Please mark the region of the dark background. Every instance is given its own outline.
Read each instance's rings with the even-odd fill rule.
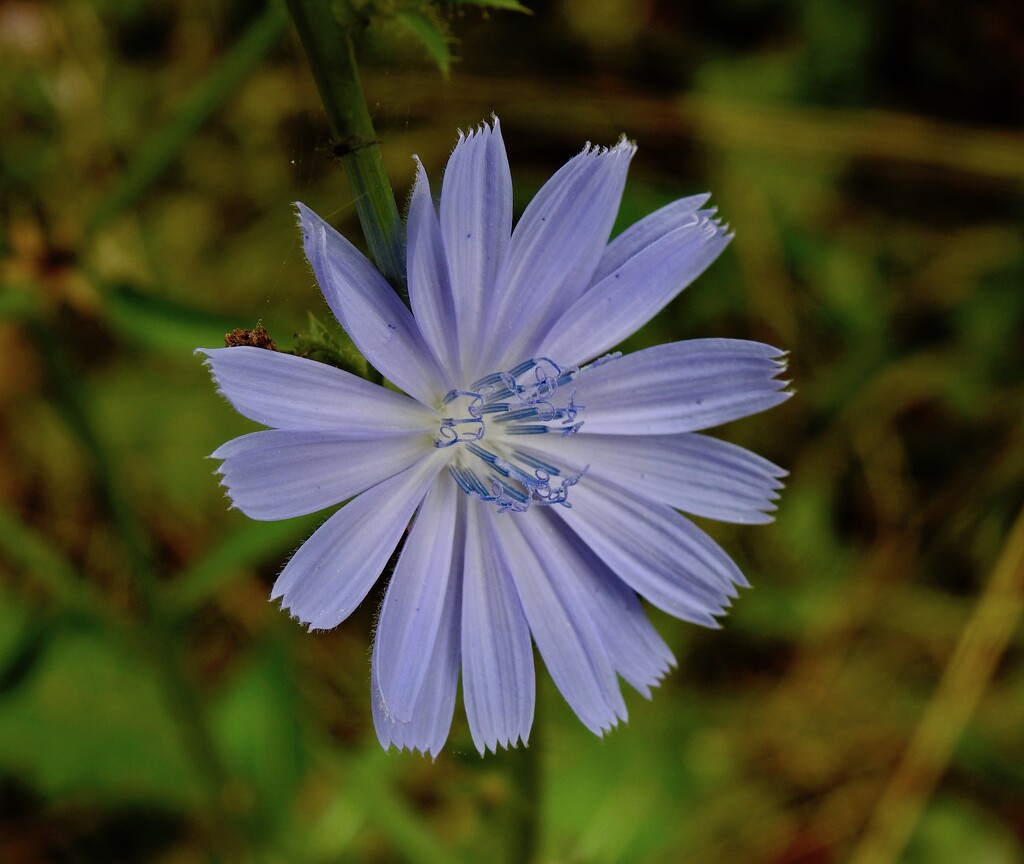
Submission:
[[[618,228],[676,197],[708,190],[738,236],[719,261],[626,347],[707,335],[760,339],[790,350],[797,396],[782,407],[720,430],[792,471],[776,524],[764,527],[707,526],[753,582],[718,633],[653,616],[680,662],[650,703],[629,693],[630,722],[601,741],[589,735],[541,672],[538,719],[530,742],[540,770],[534,810],[523,802],[524,751],[478,757],[459,708],[447,748],[437,760],[381,752],[370,723],[368,674],[375,599],[333,633],[309,635],[266,599],[276,572],[321,516],[262,525],[229,510],[206,454],[251,427],[218,398],[192,348],[219,345],[226,330],[263,323],[282,346],[327,311],[305,266],[290,202],[300,198],[360,243],[350,191],[336,163],[309,70],[282,9],[237,0],[5,2],[0,8],[0,862],[490,862],[512,858],[525,823],[539,830],[539,862],[1000,863],[1024,860],[1024,678],[1021,674],[1024,535],[1016,519],[1024,496],[1024,219],[1024,31],[1017,2],[781,0],[529,2],[533,15],[440,6],[456,60],[446,81],[410,34],[385,21],[360,38],[364,85],[396,191],[405,196],[418,152],[436,182],[459,129],[499,114],[521,209],[543,180],[587,141],[611,145],[622,132],[639,142]]]

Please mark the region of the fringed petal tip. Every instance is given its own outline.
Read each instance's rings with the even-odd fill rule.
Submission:
[[[386,753],[390,753],[393,749],[398,753],[406,752],[413,753],[423,757],[429,757],[431,761],[436,763],[437,758],[443,748],[443,744],[435,747],[433,744],[417,745],[396,742],[382,737],[378,733],[378,740],[382,748]]]
[[[231,397],[217,369],[214,358],[214,352],[225,350],[221,348],[212,349],[199,347],[193,350],[193,356],[199,356],[203,365],[214,384],[216,393],[230,405],[245,416],[247,416]],[[205,458],[221,458],[216,455],[227,445],[223,445]]]
[[[526,749],[529,745],[529,729],[526,732],[514,737],[483,740],[473,736],[474,744],[482,757],[486,756],[488,753],[495,754],[501,749],[509,750],[516,749],[521,745]]]
[[[653,689],[657,688],[678,665],[676,658],[669,648],[656,634],[644,615],[644,622],[654,636],[657,644],[644,646],[641,653],[633,654],[629,659],[628,664],[616,663],[616,670],[619,678],[627,683],[635,691],[649,702],[653,697]]]
[[[225,475],[222,463],[213,473],[218,477],[218,485],[230,502],[230,509],[238,509],[236,504],[231,494],[231,487]]]
[[[728,222],[723,222],[721,217],[717,216],[717,206],[699,210],[694,214],[692,228],[701,233],[703,242],[719,241],[722,249],[735,237]],[[682,225],[678,227],[692,227],[689,225]]]
[[[222,349],[218,349],[198,347],[193,350],[193,356],[199,357],[203,365],[209,373],[215,384],[217,383],[217,377],[212,363],[211,352]],[[219,388],[218,386],[218,392],[221,392]]]
[[[490,122],[484,120],[466,130],[460,129],[456,131],[458,136],[454,150],[465,142],[469,141],[477,137],[486,135],[489,136],[497,134],[500,138],[500,121],[493,112],[490,116]]]
[[[315,632],[317,628],[314,627],[312,621],[308,620],[293,610],[284,591],[279,589],[279,580],[274,583],[267,601],[276,606],[278,610],[286,614],[293,620],[305,627],[308,632]]]
[[[623,133],[615,144],[610,146],[602,145],[596,145],[588,140],[577,156],[603,157],[607,156],[616,157],[624,155],[630,160],[638,149],[637,144]]]
[[[578,717],[586,728],[597,737],[603,739],[624,724],[628,722],[628,712],[625,706],[624,701],[600,721],[589,723]]]
[[[454,688],[445,700],[445,707],[438,717],[428,716],[430,712],[418,711],[416,715],[408,721],[400,721],[389,715],[378,690],[371,703],[375,731],[379,742],[383,749],[389,752],[393,747],[397,752],[407,751],[429,756],[435,762],[449,737],[454,701]],[[473,744],[482,757],[490,753],[496,753],[499,748],[511,749],[520,745],[529,746],[526,737],[485,742],[473,735]]]
[[[656,676],[645,682],[641,683],[634,683],[630,686],[643,698],[648,701],[652,701],[654,695],[653,690],[660,687],[668,675],[671,670],[667,668],[660,671]]]
[[[455,697],[455,678],[438,690],[426,696],[428,702],[419,704],[416,714],[407,721],[398,720],[389,714],[379,690],[374,683],[371,706],[375,733],[382,748],[388,753],[392,747],[398,752],[405,751],[415,752],[436,761],[449,736]],[[442,694],[439,702],[431,705],[438,693]]]
[[[315,238],[318,242],[322,242],[320,235],[324,232],[322,219],[310,208],[302,202],[293,200],[292,205],[295,215],[297,225],[302,235],[303,242],[306,252],[307,264],[314,269],[313,259],[310,253],[315,247],[311,245]]]
[[[311,208],[300,201],[291,202],[296,216],[298,227],[303,228],[309,222],[319,219]]]

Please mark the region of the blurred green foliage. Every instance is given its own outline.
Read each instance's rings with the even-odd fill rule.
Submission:
[[[721,260],[627,346],[710,335],[758,338],[790,349],[797,396],[783,407],[721,431],[792,470],[776,524],[765,528],[708,525],[753,582],[720,632],[705,632],[654,614],[681,665],[650,702],[629,694],[630,722],[602,741],[588,735],[541,672],[540,715],[532,737],[541,773],[531,781],[522,750],[480,760],[460,716],[440,759],[380,753],[369,718],[368,659],[375,600],[334,633],[309,635],[266,600],[275,572],[321,517],[258,525],[230,510],[205,457],[225,439],[253,428],[218,398],[192,348],[220,345],[226,330],[263,323],[280,345],[295,347],[300,330],[326,341],[328,313],[305,265],[290,203],[298,197],[357,239],[353,200],[335,163],[315,88],[281,5],[179,0],[0,2],[0,752],[0,862],[359,861],[503,861],[517,854],[524,817],[539,819],[538,861],[817,864],[863,855],[894,777],[938,777],[918,814],[900,809],[908,864],[1022,861],[1024,850],[1024,686],[1020,630],[1000,643],[983,607],[1019,614],[1024,582],[1009,534],[1024,497],[1023,33],[1016,4],[731,0],[713,4],[615,0],[533,1],[529,17],[473,7],[518,8],[518,3],[378,4],[407,29],[374,25],[360,36],[364,82],[390,176],[405,195],[417,152],[436,178],[460,128],[501,116],[521,209],[542,181],[587,139],[610,144],[623,131],[639,143],[617,230],[677,196],[709,189],[738,236]],[[979,684],[980,702],[957,727],[966,694],[939,685],[952,668]],[[926,749],[923,764],[902,762],[909,741],[952,735],[953,750]]]

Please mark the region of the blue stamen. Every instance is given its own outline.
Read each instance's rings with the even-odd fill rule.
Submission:
[[[527,503],[528,497],[519,491],[496,480],[495,479],[493,486],[500,488],[502,496],[506,496],[521,504]]]
[[[441,419],[434,443],[440,449],[460,443],[493,471],[485,481],[472,470],[456,465],[448,466],[451,476],[463,492],[480,500],[496,504],[500,512],[524,512],[532,506],[568,505],[568,490],[580,480],[584,472],[564,477],[557,467],[513,449],[509,459],[502,458],[501,437],[517,435],[535,435],[556,432],[563,436],[575,435],[584,423],[576,418],[586,407],[575,403],[575,390],[571,391],[567,400],[558,394],[581,370],[577,367],[563,367],[546,357],[526,359],[508,371],[493,372],[477,380],[468,390],[451,389],[441,403],[454,415]],[[490,421],[500,430],[497,452],[491,444],[484,445]],[[618,355],[611,355],[592,364],[598,365]],[[552,485],[552,477],[562,478],[558,485]]]
[[[505,391],[510,394],[518,394],[523,392],[525,388],[524,388],[518,384],[515,377],[509,373],[499,373],[500,378]]]
[[[449,472],[461,489],[465,493],[475,497],[487,493],[483,485],[473,472],[459,468],[455,466],[449,466]]]
[[[538,361],[531,358],[531,359],[524,361],[512,369],[508,374],[515,378],[517,378],[524,373],[537,366]]]
[[[516,459],[529,465],[537,469],[545,471],[550,475],[560,476],[559,469],[537,458],[520,451],[515,451],[514,455]]]
[[[536,408],[532,407],[526,407],[515,410],[508,411],[495,419],[495,423],[504,423],[532,418],[538,415]]]
[[[525,435],[544,434],[550,431],[549,427],[535,424],[512,425],[505,430],[507,434],[516,435]]]
[[[469,443],[467,445],[467,449],[479,458],[493,466],[498,459],[496,455],[475,444]]]
[[[471,385],[473,389],[478,391],[487,387],[501,382],[501,373],[495,372],[485,376],[479,379]]]
[[[549,422],[561,416],[562,409],[555,409],[551,403],[546,401],[539,401],[534,405],[537,410],[537,415],[539,419],[545,422]]]

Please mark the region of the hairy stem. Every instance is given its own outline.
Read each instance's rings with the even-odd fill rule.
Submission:
[[[405,295],[405,257],[404,234],[393,191],[384,168],[379,145],[361,86],[353,50],[352,31],[366,23],[353,16],[344,22],[337,17],[338,10],[327,0],[285,0],[313,73],[326,114],[334,144],[334,152],[344,165],[355,196],[355,205],[367,243],[379,269],[400,294]]]

